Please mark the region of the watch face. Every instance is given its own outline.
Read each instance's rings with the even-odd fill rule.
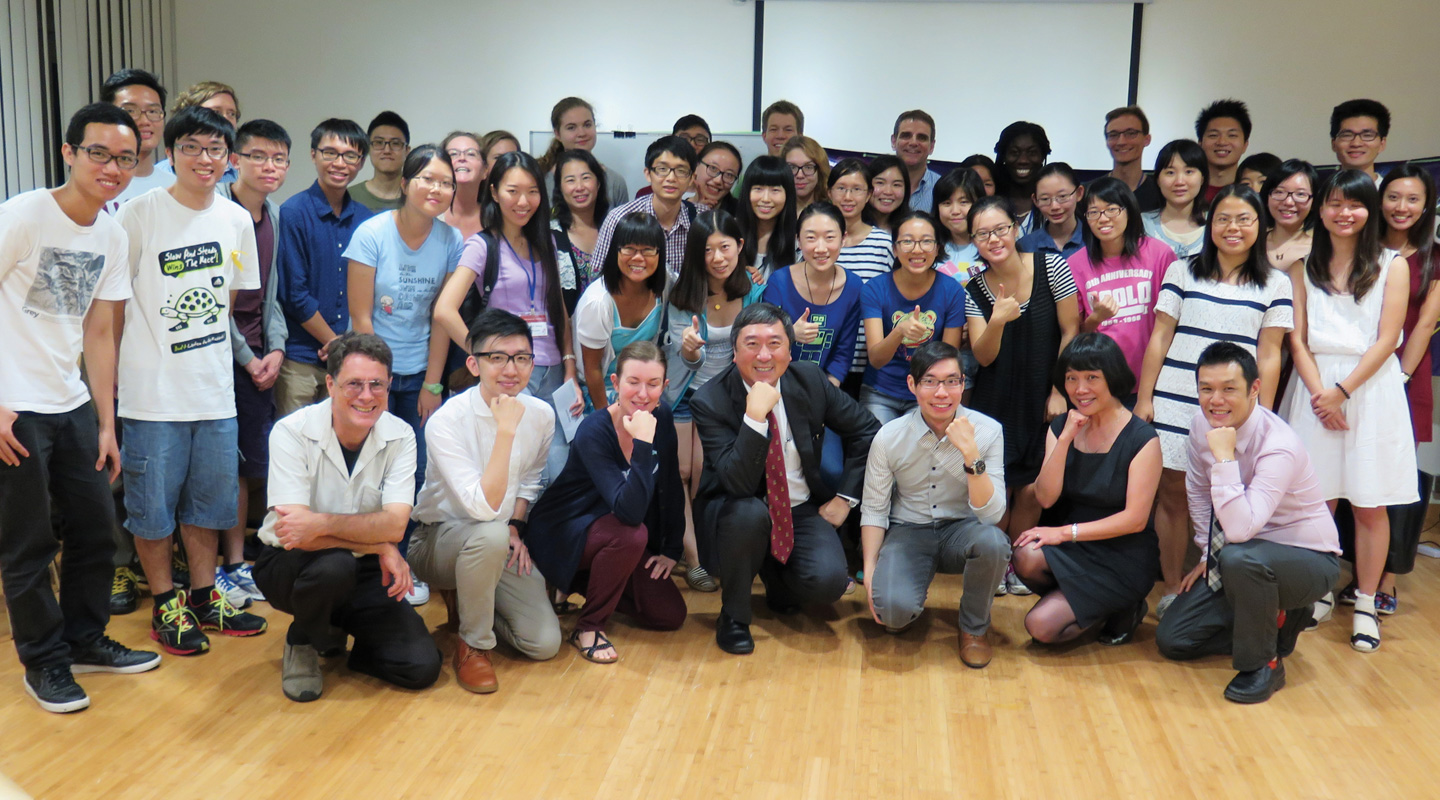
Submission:
[[[984,474],[986,470],[986,462],[982,459],[977,459],[971,470],[973,474],[980,475]]]

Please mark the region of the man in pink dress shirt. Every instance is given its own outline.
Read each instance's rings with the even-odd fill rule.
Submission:
[[[1258,368],[1254,357],[1236,344],[1221,342],[1206,348],[1196,366],[1201,411],[1191,424],[1187,486],[1190,513],[1202,559],[1183,581],[1181,594],[1164,617],[1157,632],[1157,646],[1164,657],[1180,660],[1229,653],[1238,673],[1225,689],[1225,698],[1240,703],[1262,703],[1285,684],[1283,659],[1293,652],[1298,635],[1310,618],[1312,604],[1332,588],[1339,574],[1337,529],[1323,498],[1308,455],[1298,437],[1282,419],[1259,404]]]

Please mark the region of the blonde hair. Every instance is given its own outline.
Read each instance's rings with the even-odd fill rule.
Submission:
[[[798,135],[788,140],[783,146],[780,156],[783,161],[792,150],[801,150],[817,165],[817,181],[809,199],[797,197],[797,211],[815,200],[828,200],[828,196],[825,192],[828,186],[831,167],[828,154],[816,140],[804,135]]]
[[[176,96],[172,114],[188,107],[202,105],[217,95],[226,94],[230,96],[236,107],[237,123],[241,115],[241,108],[236,91],[229,85],[214,81],[203,81],[193,85]]]

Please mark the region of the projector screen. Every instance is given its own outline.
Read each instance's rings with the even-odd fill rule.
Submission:
[[[1112,163],[1103,140],[1104,113],[1127,100],[1133,6],[1127,3],[1005,3],[845,2],[817,0],[810,2],[767,2],[765,6],[761,106],[782,98],[796,103],[806,113],[806,133],[828,147],[888,153],[895,117],[902,111],[919,107],[936,118],[936,158],[955,162],[975,152],[993,156],[995,141],[1004,125],[1023,119],[1042,124],[1052,143],[1051,161],[1063,160],[1080,169],[1108,169]]]

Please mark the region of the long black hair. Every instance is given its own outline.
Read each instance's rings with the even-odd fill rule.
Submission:
[[[500,155],[490,170],[486,183],[487,189],[481,193],[481,217],[484,230],[494,237],[497,247],[503,239],[503,216],[495,195],[499,185],[510,170],[519,169],[529,175],[537,187],[539,199],[536,207],[521,232],[529,246],[531,258],[537,261],[544,272],[546,284],[545,303],[550,324],[554,326],[558,336],[567,318],[556,254],[546,211],[549,207],[546,195],[544,176],[534,158],[522,150]]]
[[[1266,286],[1272,272],[1264,244],[1258,237],[1266,228],[1268,214],[1258,194],[1247,185],[1238,181],[1219,190],[1210,207],[1211,213],[1204,229],[1202,249],[1190,262],[1190,272],[1195,279],[1219,282],[1224,276],[1214,238],[1215,216],[1213,211],[1223,200],[1234,197],[1250,205],[1257,217],[1257,241],[1251,248],[1238,273],[1238,282],[1243,285],[1247,283],[1262,288]]]
[[[758,241],[759,218],[755,215],[749,194],[755,186],[781,186],[785,193],[785,201],[770,236],[766,253],[770,258],[773,271],[791,265],[796,262],[795,249],[798,232],[797,211],[798,203],[793,174],[788,164],[777,156],[763,155],[753,160],[747,167],[741,182],[736,218],[744,241],[744,260],[751,265],[759,263]]]
[[[1418,296],[1427,295],[1440,267],[1440,247],[1436,247],[1435,232],[1437,192],[1435,183],[1428,171],[1408,161],[1391,169],[1382,181],[1379,189],[1382,199],[1392,183],[1405,178],[1419,179],[1425,194],[1422,212],[1407,233],[1407,239],[1410,245],[1416,248],[1421,266],[1421,278]]]
[[[700,213],[692,222],[688,233],[684,258],[676,281],[670,293],[670,303],[677,309],[704,316],[708,293],[708,262],[706,251],[710,236],[717,233],[735,240],[738,245],[743,239],[741,226],[734,216],[723,210],[713,210]],[[747,269],[750,265],[746,253],[749,248],[740,248],[737,265],[722,286],[727,301],[745,297],[753,288]]]
[[[1373,288],[1380,274],[1382,249],[1380,194],[1373,180],[1364,171],[1345,169],[1328,176],[1315,196],[1315,202],[1322,205],[1337,193],[1342,199],[1360,202],[1368,211],[1367,219],[1357,238],[1351,267],[1346,287],[1357,303]],[[1306,262],[1306,271],[1311,283],[1328,295],[1333,289],[1330,266],[1334,251],[1331,233],[1323,224],[1315,229],[1311,253]]]
[[[875,193],[872,182],[882,173],[892,168],[897,169],[903,178],[904,190],[900,204],[888,215],[885,226],[893,235],[895,228],[893,221],[903,215],[907,214],[910,210],[909,200],[912,189],[908,170],[905,164],[897,156],[889,154],[883,154],[872,159],[869,165],[871,177],[871,192],[867,205],[874,200]],[[871,212],[876,215],[878,220],[878,212]]]
[[[568,231],[574,222],[573,214],[565,200],[561,188],[561,174],[565,165],[573,160],[583,162],[595,177],[597,182],[596,194],[594,200],[594,223],[598,229],[608,213],[610,204],[605,171],[590,151],[575,149],[563,151],[555,160],[552,216],[559,224],[562,230]]]
[[[1103,176],[1090,184],[1089,188],[1077,206],[1076,214],[1082,228],[1082,238],[1090,265],[1098,267],[1105,257],[1102,244],[1092,231],[1087,214],[1091,208],[1099,208],[1116,204],[1125,210],[1126,216],[1121,257],[1122,261],[1135,258],[1138,254],[1140,245],[1145,236],[1144,223],[1137,198],[1125,182],[1110,176]]]
[[[874,213],[869,204],[869,198],[873,191],[872,181],[874,175],[869,164],[861,159],[854,157],[847,157],[836,163],[832,168],[826,185],[827,197],[839,179],[849,175],[858,175],[863,181],[867,193],[866,200],[861,207],[860,217],[862,222],[869,225],[875,225]]]

